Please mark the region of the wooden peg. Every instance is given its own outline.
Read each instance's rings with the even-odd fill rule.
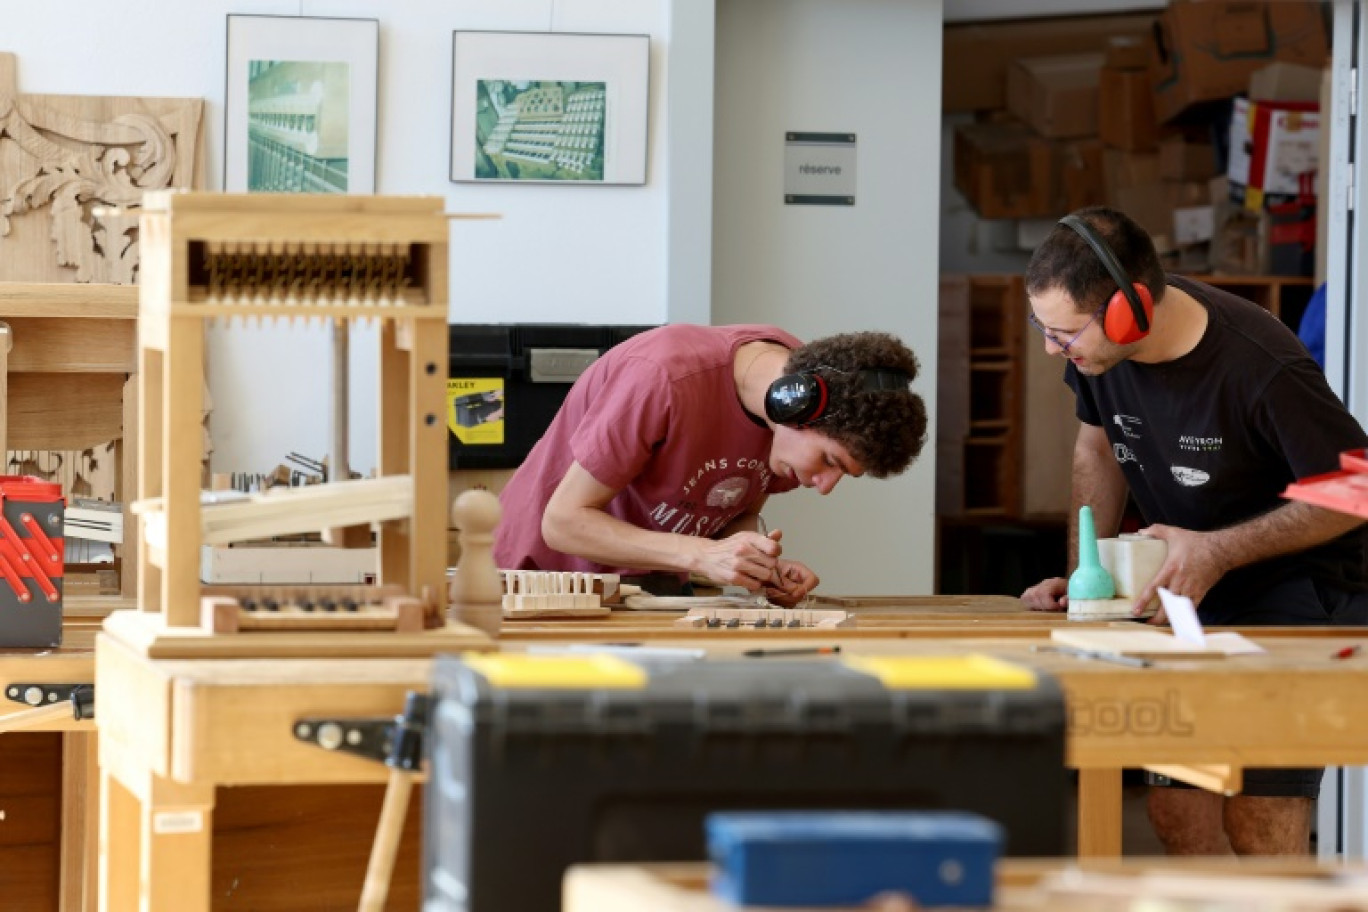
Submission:
[[[492,555],[493,536],[501,515],[501,507],[496,496],[485,490],[467,490],[457,498],[452,509],[453,524],[459,531],[460,561],[453,573],[449,588],[450,611],[453,619],[477,628],[496,638],[501,628],[503,585]]]

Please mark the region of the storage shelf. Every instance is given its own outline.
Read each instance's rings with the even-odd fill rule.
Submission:
[[[1224,290],[1249,300],[1268,310],[1295,330],[1316,285],[1314,278],[1303,276],[1235,275],[1219,274],[1215,275],[1192,275],[1188,277]]]

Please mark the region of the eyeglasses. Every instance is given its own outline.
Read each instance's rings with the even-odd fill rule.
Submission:
[[[1033,311],[1028,311],[1027,319],[1030,325],[1052,343],[1061,349],[1062,353],[1067,354],[1072,346],[1081,336],[1103,313],[1106,307],[1105,303],[1096,310],[1084,326],[1065,341],[1058,336],[1055,332],[1047,328],[1039,322]]]

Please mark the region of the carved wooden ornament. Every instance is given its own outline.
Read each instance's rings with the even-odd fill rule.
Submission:
[[[129,284],[136,282],[138,262],[138,212],[144,190],[194,187],[203,110],[202,99],[19,95],[15,82],[15,55],[0,53],[0,282],[73,282]]]

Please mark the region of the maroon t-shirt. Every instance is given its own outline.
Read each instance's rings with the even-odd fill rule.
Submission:
[[[768,462],[773,433],[750,419],[739,402],[732,372],[736,348],[755,340],[771,340],[795,349],[801,342],[778,328],[760,325],[706,326],[673,323],[635,336],[610,349],[577,380],[552,423],[505,488],[500,498],[503,510],[493,555],[499,568],[634,574],[639,568],[611,567],[549,549],[541,537],[541,520],[549,499],[574,460],[600,483],[618,491],[606,512],[639,528],[710,538],[768,494],[792,490],[797,482],[774,477]]]

